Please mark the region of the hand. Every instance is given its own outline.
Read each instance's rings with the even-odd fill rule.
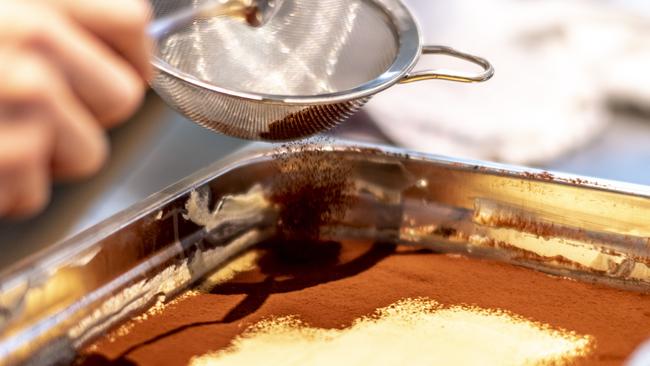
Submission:
[[[39,212],[48,202],[51,181],[76,179],[94,174],[104,164],[109,148],[104,129],[111,127],[129,117],[141,103],[150,73],[149,57],[151,45],[145,32],[150,12],[147,0],[0,0],[0,216],[27,216]]]

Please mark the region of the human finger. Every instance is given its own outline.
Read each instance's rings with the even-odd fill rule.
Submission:
[[[32,111],[25,113],[14,113],[7,115],[6,111],[0,111],[0,216],[9,216],[21,218],[31,216],[41,211],[49,201],[50,189],[49,163],[50,157],[52,134],[51,128]]]
[[[145,80],[150,78],[152,73],[150,58],[152,47],[152,42],[147,34],[147,27],[151,17],[152,11],[148,1],[144,0],[97,0],[89,1],[67,0],[40,0],[46,1],[62,8],[73,18],[84,27],[88,29],[112,47],[130,62]]]
[[[15,2],[0,2],[0,43],[22,49],[40,53],[63,72],[75,95],[86,105],[88,109],[103,126],[109,127],[127,118],[138,108],[144,95],[145,83],[134,68],[101,40],[60,11],[44,2],[24,1]]]
[[[63,179],[72,179],[92,175],[103,165],[108,153],[108,144],[105,134],[93,116],[77,98],[59,69],[37,53],[5,48],[0,51],[0,77],[4,80],[0,85],[0,106],[22,106],[28,109],[42,110],[44,118],[43,123],[48,123],[52,132],[51,165],[54,176]]]

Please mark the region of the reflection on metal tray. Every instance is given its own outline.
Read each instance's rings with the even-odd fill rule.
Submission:
[[[154,195],[127,210],[80,234],[30,258],[0,275],[0,366],[29,361],[34,364],[72,362],[78,349],[108,329],[158,301],[175,295],[235,255],[276,234],[282,211],[272,200],[277,178],[290,173],[279,168],[278,161],[300,160],[314,152],[326,154],[328,160],[350,167],[347,175],[353,184],[349,193],[356,198],[343,215],[319,227],[320,236],[333,239],[355,238],[395,241],[425,246],[441,251],[458,252],[501,260],[565,276],[604,283],[650,293],[650,251],[647,246],[650,235],[650,188],[500,165],[443,158],[375,146],[335,143],[323,145],[296,145],[273,151],[268,148],[247,150],[220,162]]]

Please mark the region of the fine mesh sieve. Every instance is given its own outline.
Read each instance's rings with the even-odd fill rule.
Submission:
[[[493,74],[492,66],[484,59],[439,46],[422,46],[420,33],[412,16],[399,0],[283,0],[273,15],[262,27],[252,27],[234,18],[220,17],[199,18],[156,37],[157,49],[153,62],[157,70],[152,86],[167,103],[195,122],[214,131],[241,138],[263,140],[290,140],[312,135],[335,126],[363,106],[372,95],[395,84],[427,79],[443,79],[467,82],[488,80]],[[421,53],[442,53],[461,58],[482,66],[484,71],[475,75],[461,73],[431,71],[411,72]],[[207,0],[152,0],[156,18],[168,16],[178,9],[203,6]]]

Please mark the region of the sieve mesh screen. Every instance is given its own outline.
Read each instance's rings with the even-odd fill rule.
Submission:
[[[254,28],[236,19],[218,17],[198,20],[169,34],[157,41],[157,56],[176,69],[219,87],[236,91],[293,96],[317,95],[349,90],[376,78],[387,70],[396,58],[399,44],[397,33],[390,19],[380,7],[371,1],[357,0],[294,0],[283,2],[275,16],[262,27]],[[206,0],[151,0],[157,16],[161,16],[183,7],[200,5]]]

